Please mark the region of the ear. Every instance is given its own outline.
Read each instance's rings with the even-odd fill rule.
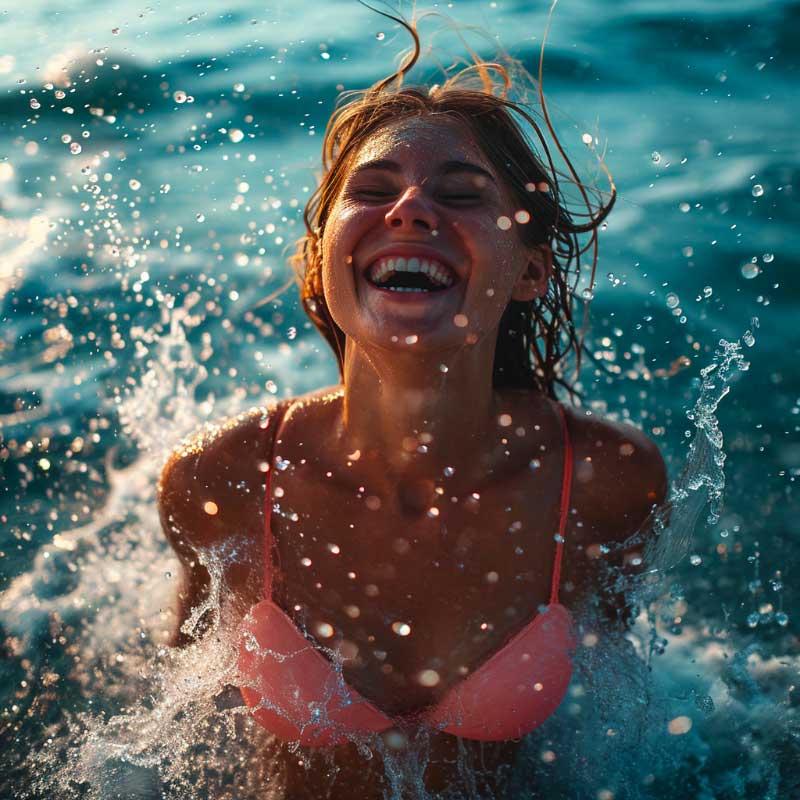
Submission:
[[[514,286],[511,296],[511,300],[529,302],[545,294],[553,271],[553,261],[552,250],[548,244],[540,244],[531,249],[527,265]]]

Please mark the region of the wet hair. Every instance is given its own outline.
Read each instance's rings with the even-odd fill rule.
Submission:
[[[421,48],[416,25],[392,16],[413,36],[414,48],[397,71],[367,89],[341,95],[325,131],[322,150],[323,173],[320,184],[304,208],[306,234],[298,241],[292,264],[300,282],[303,309],[334,351],[343,380],[345,334],[332,318],[326,304],[322,279],[321,241],[330,214],[361,146],[385,128],[402,120],[437,114],[458,122],[470,133],[508,191],[515,210],[527,212],[528,223],[516,225],[523,242],[529,246],[547,244],[553,250],[553,272],[546,294],[531,301],[510,301],[501,318],[494,356],[493,386],[540,390],[555,399],[558,384],[575,396],[573,381],[579,371],[590,296],[593,288],[597,261],[597,229],[610,211],[617,194],[612,180],[608,202],[601,203],[598,192],[581,184],[550,123],[541,87],[543,46],[539,62],[538,96],[542,119],[568,172],[557,171],[542,128],[524,102],[508,98],[516,83],[533,83],[519,63],[507,57],[504,63],[488,63],[471,53],[473,62],[449,77],[440,85],[403,87],[404,76],[420,58]],[[581,255],[593,250],[587,297],[577,300],[574,295],[581,276]],[[581,198],[581,210],[568,209],[561,183],[577,188]],[[576,302],[584,302],[584,319],[579,333],[572,312]],[[571,354],[574,358],[574,377],[568,376],[565,361]],[[532,133],[543,150],[544,161],[537,153],[529,137]],[[589,232],[589,242],[581,247],[577,236]],[[611,178],[600,160],[601,169]]]

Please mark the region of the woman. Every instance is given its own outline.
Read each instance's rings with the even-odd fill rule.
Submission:
[[[306,209],[307,232],[298,249],[304,307],[339,359],[341,384],[229,420],[175,452],[163,472],[160,497],[164,529],[184,568],[176,645],[191,640],[184,622],[217,605],[237,611],[240,627],[239,688],[256,721],[283,742],[299,741],[309,749],[279,745],[287,797],[382,797],[396,782],[391,759],[423,736],[428,758],[418,777],[428,791],[502,797],[520,738],[550,716],[566,693],[571,671],[570,655],[582,634],[573,619],[591,601],[616,614],[601,579],[611,551],[620,564],[636,564],[637,548],[621,547],[666,496],[665,468],[657,449],[642,432],[557,403],[554,386],[564,384],[563,356],[581,351],[570,308],[580,257],[576,234],[596,230],[611,202],[580,226],[565,209],[554,169],[538,161],[518,121],[536,124],[523,108],[495,93],[490,73],[508,76],[501,66],[481,64],[430,90],[402,89],[402,78],[420,53],[415,31],[416,52],[402,70],[336,109],[325,134],[322,183]],[[226,552],[221,576],[210,566],[209,551]]]

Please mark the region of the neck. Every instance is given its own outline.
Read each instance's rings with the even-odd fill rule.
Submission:
[[[494,345],[493,337],[485,337],[481,342],[443,358],[441,354],[402,352],[370,351],[349,341],[345,357],[343,405],[338,434],[339,444],[348,454],[357,451],[364,470],[369,470],[371,484],[395,485],[400,481],[439,480],[448,468],[467,470],[475,477],[485,473],[493,450],[508,431],[499,422],[501,401],[491,382]]]

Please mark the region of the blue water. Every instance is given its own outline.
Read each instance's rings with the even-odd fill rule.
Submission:
[[[185,434],[206,419],[337,381],[333,358],[303,317],[294,288],[272,303],[258,303],[288,280],[287,248],[302,231],[301,211],[315,180],[322,131],[339,90],[364,87],[387,73],[408,40],[397,27],[354,2],[125,6],[90,1],[57,9],[40,1],[14,5],[0,14],[0,522],[0,795],[7,797],[159,796],[127,785],[107,764],[114,757],[160,773],[166,797],[214,796],[226,755],[188,753],[179,738],[223,725],[212,711],[196,712],[191,729],[158,714],[176,700],[163,676],[181,670],[163,646],[174,564],[158,531],[153,486],[165,453]],[[606,186],[581,136],[593,134],[620,191],[602,241],[589,342],[603,368],[585,367],[582,384],[594,408],[642,426],[662,447],[675,486],[685,474],[725,489],[715,513],[701,507],[669,562],[669,575],[640,621],[629,653],[588,654],[578,678],[618,705],[582,703],[578,684],[570,702],[531,738],[518,782],[522,799],[530,775],[555,798],[800,798],[797,477],[800,473],[800,385],[796,323],[800,157],[795,110],[800,52],[800,6],[795,2],[620,2],[560,0],[548,44],[544,81],[556,125],[581,174]],[[461,2],[428,5],[489,34],[470,41],[489,58],[493,39],[534,69],[548,6],[543,2]],[[715,416],[686,415],[710,390],[700,371],[730,354],[719,341],[738,342],[745,369],[732,368]],[[715,463],[694,464],[689,446],[718,425],[724,442]],[[443,63],[464,53],[455,37],[442,33],[433,42]],[[196,700],[214,686],[211,670],[185,691]],[[431,59],[419,77],[436,75]]]

